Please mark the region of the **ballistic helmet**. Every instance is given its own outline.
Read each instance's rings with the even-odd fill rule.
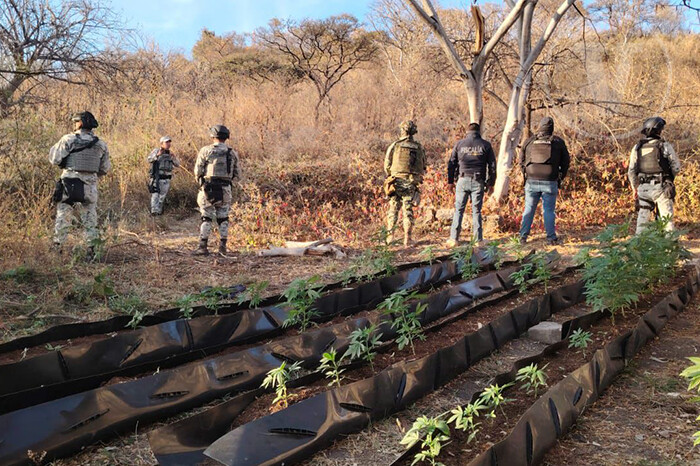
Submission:
[[[643,124],[642,134],[649,136],[653,134],[660,134],[664,128],[666,124],[665,120],[660,117],[657,116],[646,119]]]
[[[215,125],[210,128],[210,136],[213,138],[222,139],[224,140],[230,138],[230,131],[226,126],[222,125]]]
[[[402,122],[399,126],[399,128],[402,134],[413,135],[417,133],[417,127],[415,123],[411,120],[407,120]]]
[[[82,128],[87,129],[93,129],[99,127],[98,123],[93,114],[88,111],[78,112],[73,114],[70,121],[77,122],[82,122]]]

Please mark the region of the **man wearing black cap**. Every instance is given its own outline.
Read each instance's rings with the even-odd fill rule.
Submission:
[[[201,215],[200,240],[198,248],[194,251],[193,255],[208,255],[208,240],[211,233],[213,220],[217,222],[219,231],[220,241],[218,252],[221,256],[227,253],[227,241],[229,221],[228,217],[232,201],[232,192],[231,187],[233,179],[239,177],[239,161],[237,153],[224,142],[230,137],[230,130],[222,125],[215,125],[209,130],[213,143],[202,148],[198,154],[194,169],[195,177],[201,188],[197,196],[197,200]]]
[[[171,150],[172,139],[168,136],[164,136],[160,138],[160,147],[154,150],[148,155],[147,160],[151,165],[150,175],[149,190],[151,193],[151,215],[162,215],[164,201],[170,188],[173,170],[176,167],[180,167],[180,163]]]
[[[638,235],[642,231],[650,219],[652,212],[657,209],[660,216],[668,218],[667,230],[673,230],[672,216],[675,193],[674,179],[681,169],[680,161],[673,147],[660,136],[666,124],[665,120],[660,117],[651,117],[644,121],[642,133],[645,137],[638,142],[631,151],[628,172],[628,176],[633,192],[638,197],[638,212],[636,232]]]
[[[555,224],[555,210],[558,191],[562,181],[566,177],[570,163],[570,156],[564,140],[553,134],[554,122],[551,117],[545,117],[541,121],[535,135],[527,140],[520,151],[519,163],[525,180],[525,205],[519,237],[522,243],[526,242],[529,235],[534,216],[540,199],[542,199],[543,218],[547,237],[547,243],[553,245],[558,243]]]
[[[85,111],[73,115],[71,119],[74,125],[74,132],[63,136],[49,151],[49,162],[63,169],[54,198],[57,208],[54,237],[54,246],[60,253],[71,224],[74,205],[78,203],[82,225],[85,231],[85,238],[88,245],[87,258],[93,259],[95,242],[99,237],[96,208],[98,197],[97,179],[109,172],[111,165],[107,145],[93,134],[93,129],[98,127],[98,122],[90,112]]]

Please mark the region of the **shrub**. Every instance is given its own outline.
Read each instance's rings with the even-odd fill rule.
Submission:
[[[283,327],[289,327],[295,325],[299,325],[302,332],[306,330],[311,325],[313,318],[317,317],[318,313],[313,307],[317,299],[320,298],[323,286],[320,282],[320,277],[316,275],[306,279],[297,279],[293,281],[283,293],[282,296],[286,298],[286,305],[290,306],[290,310],[287,319],[283,322]]]

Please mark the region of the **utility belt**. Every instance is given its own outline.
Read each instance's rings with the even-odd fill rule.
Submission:
[[[162,180],[170,180],[172,177],[172,175],[161,175],[163,174],[159,175],[159,179]]]
[[[470,178],[474,179],[478,181],[484,181],[485,177],[485,175],[481,172],[467,172],[465,173],[460,173],[459,176],[461,178]]]
[[[655,185],[663,183],[663,174],[641,174],[638,176],[640,184],[648,184]]]

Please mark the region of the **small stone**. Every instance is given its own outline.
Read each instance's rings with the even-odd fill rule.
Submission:
[[[660,436],[663,438],[669,438],[670,436],[670,431],[666,430],[661,430],[663,431],[659,431],[658,434]]]
[[[528,338],[548,344],[553,344],[562,340],[562,326],[560,323],[552,322],[542,322],[539,324],[528,329]]]
[[[636,434],[635,436],[635,440],[638,442],[643,442],[645,437],[644,436],[643,434]]]

